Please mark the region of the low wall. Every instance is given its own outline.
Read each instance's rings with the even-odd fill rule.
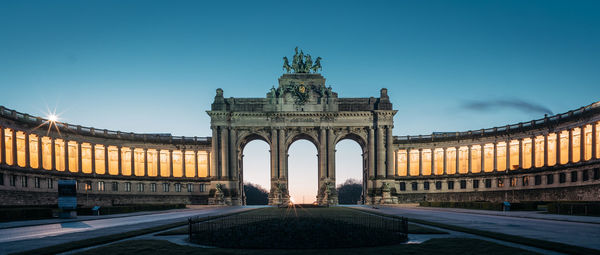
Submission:
[[[77,204],[86,207],[98,205],[103,206],[138,204],[207,204],[208,199],[208,195],[141,195],[129,194],[125,195],[115,194],[80,194],[77,195]],[[55,192],[41,192],[9,190],[0,190],[0,199],[3,205],[10,206],[18,205],[23,206],[34,205],[38,206],[45,205],[53,206],[57,205],[58,194]]]
[[[527,189],[517,190],[493,191],[454,192],[434,193],[420,193],[398,194],[398,203],[416,203],[424,201],[433,202],[464,202],[479,201],[498,202],[507,201],[514,202],[537,201],[600,201],[600,184],[594,184],[590,185],[552,188]]]

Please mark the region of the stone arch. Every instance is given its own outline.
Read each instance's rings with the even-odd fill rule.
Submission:
[[[291,130],[286,140],[286,154],[290,147],[295,141],[303,139],[310,141],[316,147],[318,152],[320,145],[318,137],[317,132],[313,130],[303,131],[297,131]]]
[[[361,169],[362,173],[361,175],[362,189],[362,194],[360,200],[363,204],[365,201],[367,188],[368,172],[368,147],[367,140],[368,142],[367,133],[363,130],[353,129],[344,129],[337,135],[334,144],[334,148],[336,148],[338,143],[343,140],[351,140],[357,143],[361,149],[361,161],[362,165]],[[338,170],[336,165],[334,170],[336,176]],[[335,151],[337,154],[337,148]],[[334,156],[337,157],[337,155]]]
[[[268,134],[264,132],[258,131],[252,131],[244,130],[239,132],[236,147],[237,147],[240,154],[243,150],[246,145],[250,142],[256,140],[261,140],[265,142],[270,146],[268,147],[272,147],[272,142]]]
[[[367,149],[367,139],[366,134],[365,132],[355,131],[341,131],[336,137],[334,144],[337,145],[340,141],[345,140],[347,139],[352,140],[358,143],[362,150],[362,153],[365,153]]]

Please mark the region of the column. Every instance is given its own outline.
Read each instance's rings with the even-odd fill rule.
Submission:
[[[572,151],[573,143],[573,131],[574,130],[570,129],[568,131],[568,162],[566,163],[572,163],[573,161],[573,149]]]
[[[458,174],[459,172],[460,161],[459,158],[459,148],[457,145],[455,148],[455,174]]]
[[[326,129],[322,127],[320,128],[319,143],[319,174],[319,180],[325,179],[327,176],[327,152],[326,148],[327,144],[326,135]]]
[[[24,132],[25,148],[25,167],[28,168],[30,167],[30,157],[29,140],[29,134]]]
[[[406,151],[407,158],[406,162],[407,166],[407,176],[412,176],[410,172],[410,166],[411,168],[410,159],[410,149],[407,148]]]
[[[485,144],[481,144],[480,147],[480,173],[484,173],[485,171]]]
[[[174,177],[173,172],[174,172],[173,169],[173,150],[171,149],[169,149],[169,169],[170,167],[169,175],[170,173],[169,177]]]
[[[148,150],[147,148],[143,148],[144,158],[144,175],[142,175],[146,177],[149,176],[148,173],[148,155],[147,150]],[[185,168],[184,166],[184,170],[185,172]],[[104,150],[107,151],[109,150]]]
[[[119,146],[117,146],[117,159],[118,163],[117,170],[117,175],[121,176],[122,174],[122,162],[121,147]],[[80,168],[81,166],[81,153],[79,153],[80,163]],[[81,148],[81,146],[78,147]]]
[[[519,157],[519,169],[523,168],[523,161],[524,163],[523,154],[523,140],[524,139],[520,138],[518,140]]]
[[[212,154],[209,150],[207,153],[207,177],[211,177],[210,173],[211,173],[212,166],[211,164],[211,160],[209,160],[212,156]],[[160,170],[160,166],[158,169]]]
[[[333,129],[331,128],[327,130],[327,145],[328,151],[327,155],[328,165],[327,169],[328,169],[327,173],[327,177],[331,179],[335,179],[335,145]]]
[[[286,178],[286,170],[285,170],[287,158],[287,149],[285,143],[285,129],[279,129],[278,132],[279,139],[278,140],[278,149],[279,161],[278,165],[279,165],[278,173],[278,177],[281,178]]]
[[[585,126],[587,125],[584,125],[580,127],[580,162],[586,161],[585,160],[585,147],[586,149],[585,142]],[[583,180],[581,179],[583,178],[578,178],[579,181]]]
[[[42,159],[43,161],[42,152],[42,136],[40,135],[38,135],[38,144],[37,142],[38,150],[38,155],[37,153],[38,159],[38,169],[43,169],[43,164]],[[0,139],[2,139],[2,136],[0,136]],[[78,169],[81,169],[81,165],[80,168]],[[79,155],[81,155],[80,153]]]
[[[387,141],[386,143],[387,147],[386,152],[387,150],[387,158],[386,162],[387,168],[387,175],[386,173],[387,178],[391,178],[395,175],[394,166],[394,160],[393,139],[393,127],[391,126],[387,126]],[[422,163],[421,161],[420,168],[421,170],[422,168]],[[419,157],[422,158],[421,152]],[[422,172],[420,169],[420,174],[421,176]]]
[[[596,134],[597,130],[596,129],[596,123],[591,123],[592,127],[592,148],[591,152],[592,154],[592,158],[590,159],[597,159],[597,157],[596,152],[597,154],[596,147],[597,139]]]
[[[542,137],[544,137],[544,157],[543,166],[548,166],[548,134],[546,134]]]
[[[385,159],[383,133],[383,127],[379,126],[377,128],[377,173],[376,171],[377,176],[381,176],[384,177],[386,172],[385,166],[384,163]]]
[[[469,145],[468,148],[468,167],[467,172],[468,174],[472,173],[472,145]]]
[[[555,142],[556,150],[556,165],[560,165],[561,163],[561,146],[560,131],[556,132],[556,144]]]
[[[435,147],[430,149],[431,151],[431,174],[429,175],[435,175]]]
[[[18,166],[17,147],[17,143],[16,130],[14,129],[11,130],[12,136],[12,161],[14,166]]]
[[[77,160],[78,170],[79,172],[83,172],[82,167],[82,153],[81,142],[77,142],[77,148],[78,154]]]
[[[131,176],[136,176],[135,173],[135,149],[134,147],[130,147],[130,166]],[[172,168],[171,170],[171,178],[172,176]]]
[[[229,178],[229,150],[228,146],[229,142],[229,129],[226,127],[222,127],[220,128],[221,138],[221,162],[222,160],[221,167],[221,176],[224,180]]]
[[[104,161],[105,175],[108,175],[109,173],[109,166],[108,149],[108,145],[105,144],[104,147]],[[66,144],[66,141],[65,142]]]
[[[219,159],[217,153],[220,150],[218,149],[219,143],[219,139],[217,129],[216,127],[211,127],[212,131],[211,144],[210,163],[211,167],[209,169],[209,176],[214,177],[218,177],[218,161]]]
[[[419,148],[419,169],[418,169],[419,171],[418,176],[423,176],[423,161],[422,148]]]
[[[91,173],[94,174],[96,173],[95,162],[95,145],[94,143],[90,143],[91,163]],[[133,163],[133,150],[131,153],[132,161]],[[133,168],[131,170],[133,173]]]
[[[373,128],[369,126],[368,131],[368,161],[369,167],[368,165],[369,171],[369,178],[374,178],[376,177],[375,164],[375,153],[374,155],[375,149],[375,133]]]
[[[6,163],[5,148],[4,127],[0,127],[0,162],[2,162]],[[41,136],[40,138],[40,144],[41,142]]]
[[[510,162],[510,140],[509,138],[506,142],[506,166],[507,172],[510,171],[511,167]]]
[[[494,141],[493,146],[493,172],[497,172],[498,171],[497,162],[498,164],[497,156],[498,158],[497,147],[497,141]]]
[[[182,156],[182,177],[187,177],[186,170],[186,155],[185,157],[186,150],[184,149],[181,150]]]
[[[199,177],[198,172],[198,163],[199,165],[198,156],[198,151],[194,151],[194,164],[195,166],[194,173],[193,177]],[[244,162],[242,161],[241,161],[239,162]]]
[[[63,149],[64,153],[64,166],[65,172],[68,172],[69,170],[69,156],[68,143],[67,139],[63,139],[64,145]]]
[[[532,149],[531,150],[531,168],[535,168],[536,158],[535,153],[536,155],[536,142],[535,135],[530,138],[531,140]]]
[[[236,144],[237,144],[236,137],[236,131],[234,128],[230,128],[229,133],[229,146],[228,144],[229,150],[229,163],[230,173],[231,177],[235,180],[239,180],[239,174],[237,164],[238,166],[238,152]]]
[[[51,169],[49,170],[56,170],[56,166],[55,149],[55,139],[52,137],[50,137],[51,143],[51,147],[50,151],[51,155]],[[93,148],[92,151],[93,153]]]
[[[275,129],[271,129],[271,142],[270,147],[271,161],[271,180],[278,178],[278,151],[277,147],[278,145],[278,141],[277,130]]]
[[[447,151],[445,147],[443,149],[443,175],[446,175],[447,173]]]

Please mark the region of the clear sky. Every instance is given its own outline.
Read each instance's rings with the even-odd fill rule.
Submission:
[[[545,112],[560,113],[600,100],[600,1],[496,1],[140,1],[0,1],[0,105],[35,115],[45,115],[48,109],[57,109],[62,121],[106,129],[192,136],[209,136],[209,119],[205,112],[210,107],[216,88],[223,88],[226,97],[263,97],[283,72],[281,58],[292,55],[295,45],[314,56],[322,56],[323,74],[340,97],[359,97],[378,96],[379,88],[386,87],[396,110],[394,135],[428,134],[435,131],[456,131],[485,128],[541,118]],[[249,144],[264,151],[255,156],[249,149],[245,158],[246,180],[268,184],[268,153],[260,141]],[[349,177],[360,178],[360,151],[357,145],[347,143],[338,145],[338,151],[349,160],[338,163],[338,183]],[[291,147],[290,160],[315,158],[316,149],[309,143],[300,143]],[[298,160],[290,169],[290,175],[308,173],[316,175],[316,162]],[[303,195],[307,203],[316,191],[316,178],[314,182],[290,183],[298,188],[305,187],[305,193],[291,194],[299,201]]]

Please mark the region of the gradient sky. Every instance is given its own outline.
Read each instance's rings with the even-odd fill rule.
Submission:
[[[380,88],[386,87],[396,110],[394,135],[410,135],[484,128],[541,118],[545,112],[560,113],[600,100],[600,1],[544,1],[260,1],[0,1],[0,105],[42,117],[51,109],[59,112],[62,121],[106,129],[192,136],[209,136],[209,119],[205,112],[210,107],[216,88],[223,88],[226,97],[263,97],[283,72],[281,58],[292,55],[295,45],[314,56],[322,56],[323,74],[340,97],[361,97],[378,96]],[[306,203],[316,192],[316,149],[309,142],[293,144],[290,153],[290,176],[309,176],[308,180],[290,179],[290,186],[297,201],[304,195]],[[246,150],[245,179],[268,186],[268,154],[264,143],[253,141]],[[360,151],[355,143],[338,144],[338,183],[349,177],[360,178]]]

